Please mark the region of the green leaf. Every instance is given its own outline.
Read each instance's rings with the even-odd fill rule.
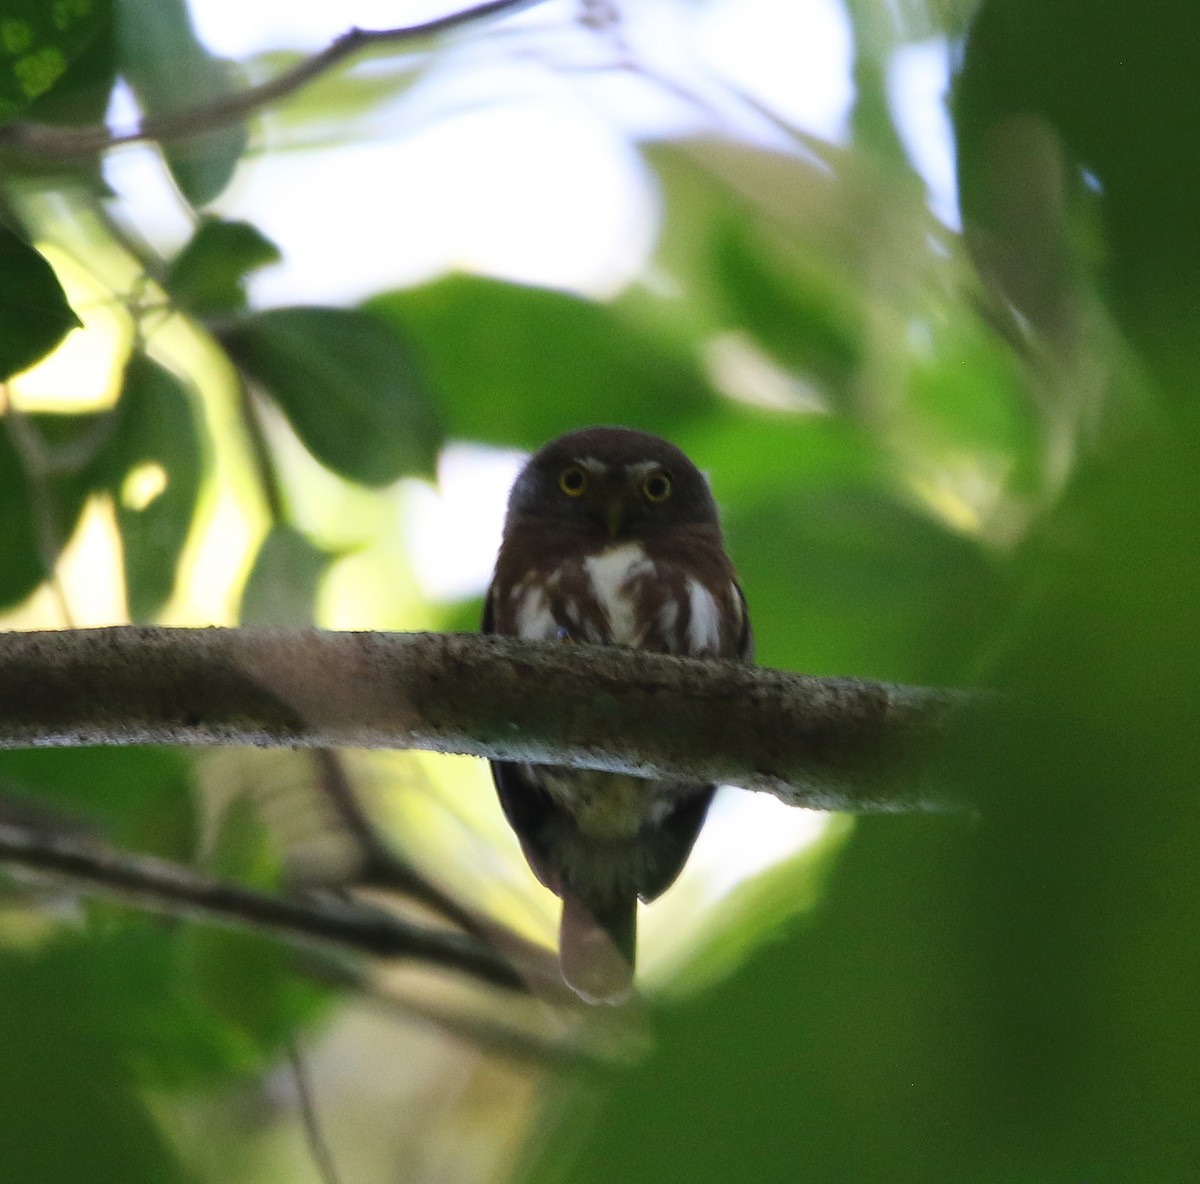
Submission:
[[[883,485],[860,484],[841,487],[782,486],[774,495],[732,503],[724,515],[727,540],[743,582],[762,664],[824,675],[854,675],[915,683],[954,684],[970,680],[981,639],[1008,605],[1008,584],[984,547],[908,507]]]
[[[21,602],[51,573],[51,567],[72,536],[91,485],[87,467],[96,448],[105,436],[105,415],[25,414],[19,424],[0,419],[0,607]],[[30,483],[27,460],[14,443],[19,433],[28,433],[47,467],[36,482]]]
[[[670,436],[692,417],[712,407],[717,399],[694,357],[683,348],[672,349],[631,324],[612,307],[562,293],[475,277],[453,276],[419,288],[391,293],[371,301],[369,307],[390,318],[411,340],[446,411],[450,435],[531,449],[567,429],[594,423],[624,424]]]
[[[26,369],[52,351],[71,329],[79,327],[81,323],[71,308],[53,270],[43,257],[20,236],[0,222],[0,382]]]
[[[743,326],[779,361],[836,390],[844,388],[859,366],[862,310],[861,300],[829,274],[795,260],[781,261],[778,252],[757,239],[750,220],[728,218],[717,231],[712,269],[733,320]]]
[[[234,1066],[243,1073],[264,1072],[302,1025],[316,1020],[331,1002],[329,992],[296,977],[294,949],[254,934],[209,926],[197,926],[187,931],[181,943],[181,965],[200,1005],[221,1029]]]
[[[118,1001],[107,1022],[125,1052],[127,1064],[142,1086],[167,1090],[224,1084],[241,1079],[262,1065],[243,1036],[214,1013],[199,995],[189,942],[192,928],[172,933],[159,921],[118,914],[106,903],[92,905],[94,916],[107,922],[102,943],[96,942],[82,954],[102,963],[104,997]]]
[[[1126,3],[1096,5],[1084,0],[990,0],[977,8],[956,80],[953,110],[962,208],[983,273],[1048,337],[1078,332],[1072,303],[1089,299],[1078,291],[1081,280],[1100,279],[1094,289],[1107,298],[1123,329],[1180,401],[1194,402],[1200,353],[1195,326],[1200,316],[1200,238],[1195,225],[1195,182],[1192,147],[1200,117],[1200,90],[1192,83],[1200,66],[1195,5],[1189,0],[1158,0],[1151,19],[1142,19],[1136,6]]]
[[[0,606],[6,607],[22,602],[47,575],[35,526],[33,505],[23,462],[12,441],[7,423],[0,419]]]
[[[410,356],[408,345],[386,320],[368,312],[324,307],[293,307],[249,315],[221,336],[236,363],[276,401],[304,444],[317,460],[346,478],[367,485],[385,485],[404,475],[432,475],[442,436],[440,424]]]
[[[255,803],[247,793],[238,793],[230,800],[221,814],[214,837],[205,859],[206,869],[218,878],[266,890],[277,886],[280,876],[280,861]]]
[[[86,1180],[91,1184],[173,1184],[188,1179],[144,1100],[141,1082],[131,1066],[140,1051],[121,1039],[123,1023],[147,1001],[147,988],[135,975],[125,977],[126,992],[109,990],[115,951],[106,944],[68,936],[28,952],[0,950],[0,1045],[5,1051],[2,1071],[4,1105],[0,1107],[0,1152],[6,1180],[53,1183]],[[158,998],[158,1008],[177,997],[173,991]]]
[[[165,280],[166,289],[180,305],[200,316],[241,310],[246,302],[244,283],[248,273],[282,258],[278,247],[250,223],[204,217],[192,237],[172,263]]]
[[[228,97],[233,90],[228,64],[210,54],[196,37],[185,0],[116,0],[119,66],[148,118],[210,106]],[[174,138],[162,147],[174,179],[185,197],[195,205],[203,205],[218,196],[227,185],[246,144],[247,132],[241,123],[195,136]]]
[[[96,14],[96,29],[83,51],[72,58],[64,75],[51,89],[33,101],[21,115],[25,121],[80,127],[103,123],[116,76],[115,23],[112,16],[112,0],[94,0],[93,10]],[[46,170],[86,170],[95,175],[99,173],[99,156],[94,156],[84,160],[63,160],[59,161],[13,158],[16,166]],[[33,0],[41,12],[51,7],[45,0]]]
[[[55,85],[111,16],[111,0],[0,0],[0,121],[11,119]]]
[[[187,391],[172,373],[142,354],[134,354],[127,365],[110,445],[96,463],[93,480],[112,494],[117,508],[117,521],[123,541],[127,593],[131,618],[140,621],[153,617],[173,591],[179,557],[188,534],[200,486],[202,457],[195,415]]]
[[[184,966],[197,998],[220,1024],[229,1028],[229,1047],[237,1050],[244,1070],[261,1071],[270,1057],[282,1047],[302,1021],[313,1018],[327,997],[326,993],[294,979],[294,954],[286,945],[255,935],[207,925],[190,928],[181,946]],[[222,814],[205,864],[214,876],[269,892],[279,890],[281,860],[255,802],[245,794],[234,796]]]
[[[192,859],[199,827],[194,804],[191,761],[178,751],[162,748],[103,748],[15,750],[0,752],[0,793],[7,800],[74,818],[85,827],[98,826],[115,842],[167,858]]]
[[[1024,493],[1041,492],[1044,441],[1035,412],[1036,405],[1017,356],[975,318],[958,317],[945,319],[929,318],[929,350],[912,358],[904,388],[910,429],[920,439],[927,454],[939,450],[950,458],[967,453],[1004,466],[1007,474],[1006,487]]]
[[[306,626],[313,624],[319,583],[333,558],[329,553],[319,550],[301,533],[288,525],[275,525],[263,542],[245,587],[238,619],[242,625],[263,626]]]

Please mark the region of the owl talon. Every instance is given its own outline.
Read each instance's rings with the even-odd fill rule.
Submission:
[[[567,629],[561,626],[556,629],[556,639],[559,643],[574,644],[574,640]]]

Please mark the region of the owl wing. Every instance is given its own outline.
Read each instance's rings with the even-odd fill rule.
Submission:
[[[494,597],[492,589],[490,585],[485,598],[481,622],[481,632],[485,634],[491,634],[495,632],[494,624],[495,620]]]
[[[551,858],[551,850],[547,840],[555,821],[564,813],[545,790],[533,780],[520,764],[494,760],[489,762],[498,797],[506,818],[519,840],[527,862],[543,885],[560,894],[559,876]],[[480,629],[486,634],[495,634],[495,608],[493,591],[490,587],[485,600]]]
[[[737,658],[746,663],[753,663],[755,654],[754,636],[748,613],[748,609],[743,591],[739,583],[734,579],[732,586],[741,624],[738,636],[737,647]]]

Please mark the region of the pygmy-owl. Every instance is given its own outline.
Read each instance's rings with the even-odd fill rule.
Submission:
[[[622,428],[598,427],[569,433],[547,444],[526,463],[511,492],[502,542],[484,613],[483,631],[528,639],[626,646],[679,655],[752,659],[752,636],[742,592],[723,545],[716,507],[706,478],[679,449],[658,437]],[[635,956],[637,900],[654,900],[677,878],[698,836],[714,791],[713,785],[663,782],[604,772],[496,761],[491,766],[501,805],[537,878],[561,898],[560,955],[563,977],[586,1000],[618,1001],[630,990]]]

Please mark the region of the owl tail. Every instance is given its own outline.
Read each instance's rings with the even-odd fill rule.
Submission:
[[[628,997],[632,989],[636,935],[636,898],[622,900],[602,909],[590,905],[572,894],[565,894],[560,927],[560,959],[564,979],[579,996],[588,1002],[618,1004]]]

